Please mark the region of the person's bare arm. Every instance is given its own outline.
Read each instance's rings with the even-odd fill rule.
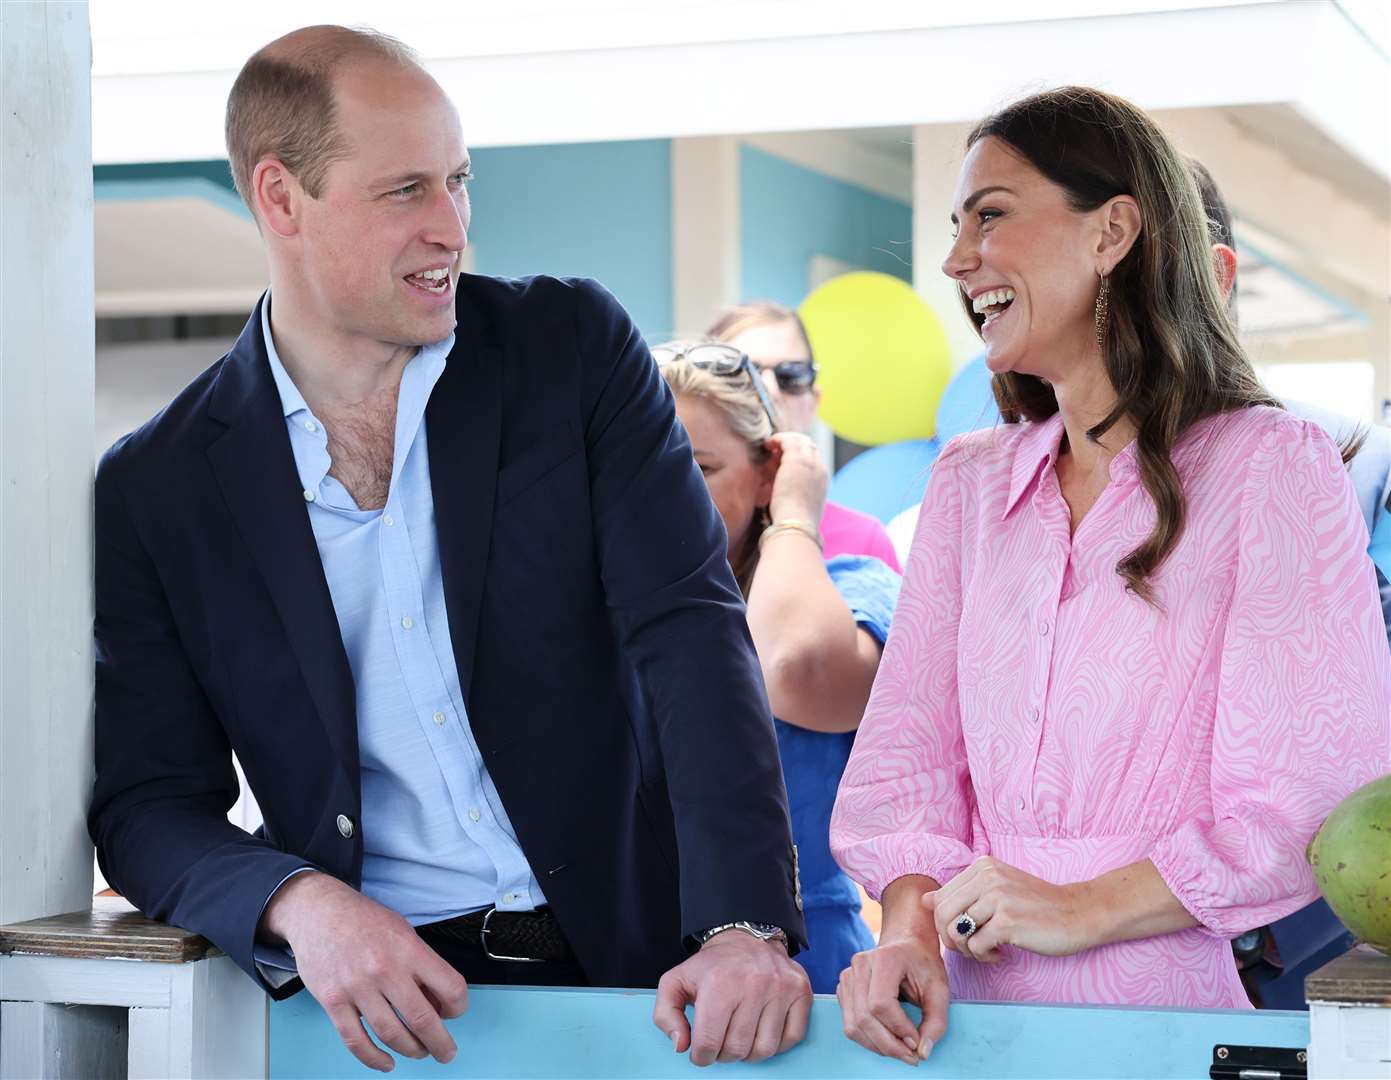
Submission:
[[[826,571],[821,550],[808,534],[792,529],[771,534],[764,544],[748,597],[748,623],[760,661],[773,714],[794,726],[825,732],[851,731],[859,725],[878,666],[881,650],[879,642],[860,627]],[[814,529],[821,518],[828,480],[824,463],[810,438],[785,432],[768,440],[779,460],[770,509],[774,522],[798,521]]]

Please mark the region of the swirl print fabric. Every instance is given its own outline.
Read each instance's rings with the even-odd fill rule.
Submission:
[[[1108,485],[1073,535],[1054,467],[1064,429],[1060,417],[967,434],[950,442],[935,466],[909,559],[899,605],[865,715],[840,786],[831,826],[831,848],[843,868],[876,898],[898,876],[921,873],[944,883],[986,853],[1054,884],[1078,882],[1148,857],[1199,927],[1052,959],[1010,947],[995,966],[947,954],[953,995],[965,999],[1248,1008],[1227,939],[1296,911],[1318,895],[1303,850],[1325,816],[1345,794],[1391,768],[1391,663],[1364,523],[1335,446],[1320,428],[1273,408],[1257,407],[1207,418],[1188,430],[1172,453],[1188,502],[1182,539],[1152,580],[1159,608],[1129,593],[1114,566],[1150,533],[1156,512],[1139,479],[1134,443],[1112,460]]]

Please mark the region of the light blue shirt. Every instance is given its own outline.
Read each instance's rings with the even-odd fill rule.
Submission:
[[[392,475],[385,509],[362,511],[344,486],[331,476],[327,434],[281,363],[270,332],[268,295],[261,316],[270,368],[280,395],[298,475],[354,682],[362,791],[363,893],[418,925],[493,906],[506,910],[529,910],[545,902],[469,728],[450,636],[438,550],[424,414],[431,391],[444,369],[454,338],[420,349],[404,368],[398,395]]]

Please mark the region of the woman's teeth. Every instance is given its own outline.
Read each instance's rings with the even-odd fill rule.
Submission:
[[[974,298],[972,302],[972,310],[977,314],[987,316],[997,314],[1010,304],[1016,296],[1014,290],[1006,288],[989,291],[981,294]]]

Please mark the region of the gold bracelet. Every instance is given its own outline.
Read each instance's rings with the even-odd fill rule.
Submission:
[[[763,531],[759,539],[759,545],[760,551],[764,544],[770,537],[782,532],[796,532],[806,537],[816,544],[818,550],[824,554],[824,544],[818,530],[809,524],[799,520],[786,520],[772,523]]]

